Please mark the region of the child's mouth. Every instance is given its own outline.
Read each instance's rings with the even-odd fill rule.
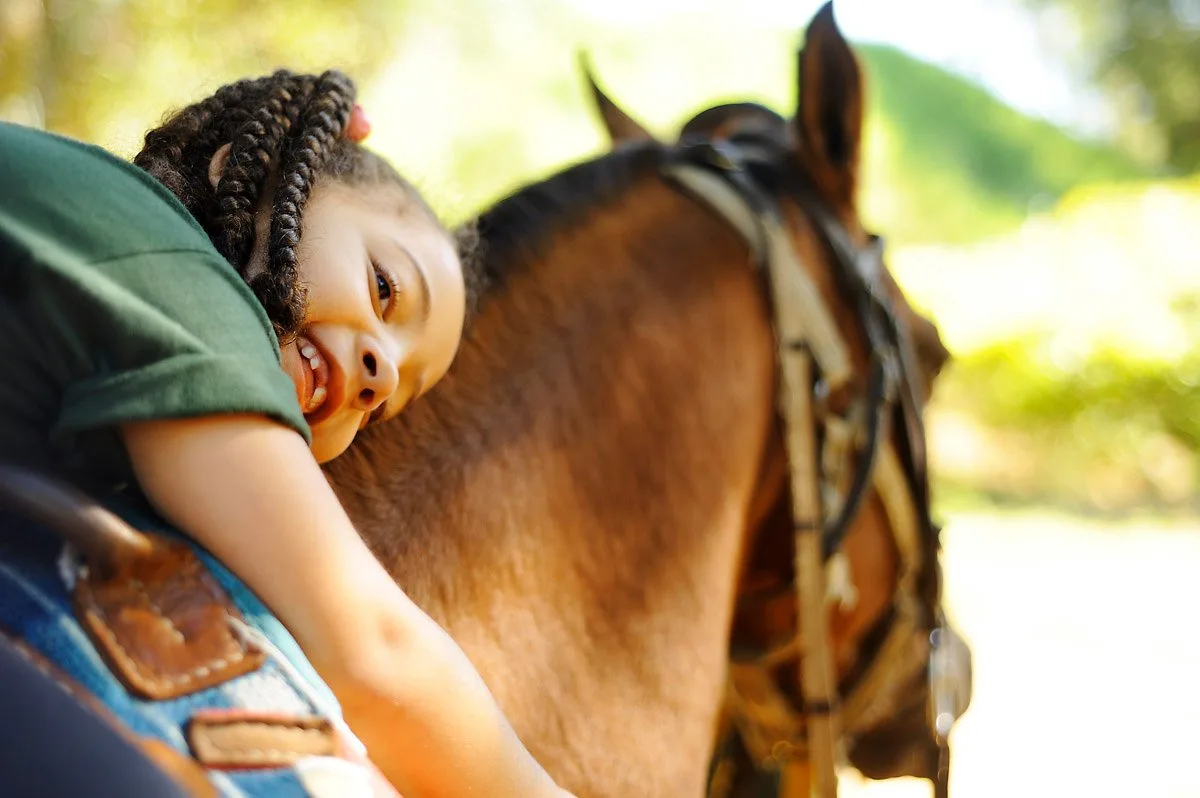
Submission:
[[[296,340],[296,346],[301,356],[304,385],[304,399],[301,403],[303,413],[307,416],[317,411],[325,402],[328,394],[327,387],[329,376],[329,367],[317,346],[309,339],[301,335]]]

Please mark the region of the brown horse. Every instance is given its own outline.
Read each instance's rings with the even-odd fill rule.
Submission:
[[[479,218],[483,270],[489,282],[451,372],[439,386],[399,419],[366,434],[327,471],[358,528],[403,588],[453,635],[479,669],[521,737],[563,786],[582,796],[700,796],[707,790],[709,764],[723,725],[731,642],[762,644],[795,627],[795,599],[739,604],[738,595],[791,579],[788,467],[776,410],[777,352],[769,299],[745,240],[720,216],[664,178],[664,171],[685,149],[648,140],[625,146],[514,193]],[[779,184],[770,188],[789,239],[846,341],[855,375],[846,395],[864,392],[871,349],[835,276],[838,264],[812,211],[814,201],[859,246],[869,242],[858,221],[855,201],[863,104],[860,68],[826,7],[811,24],[799,63],[800,103],[795,120],[766,131]],[[880,498],[869,487],[842,544],[858,599],[829,609],[842,682],[857,679],[892,611],[901,559]],[[878,773],[927,775],[926,761],[913,762],[906,731],[884,719],[875,724]],[[881,285],[896,314],[920,339],[926,385],[946,359],[933,327],[914,313],[886,273]],[[924,721],[924,673],[910,687]],[[937,603],[936,558],[923,582]]]

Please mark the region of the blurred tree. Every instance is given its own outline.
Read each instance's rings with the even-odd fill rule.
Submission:
[[[1053,15],[1067,14],[1074,24],[1076,36],[1062,38],[1058,44],[1112,97],[1122,135],[1145,152],[1147,132],[1156,140],[1159,157],[1175,169],[1191,172],[1200,169],[1200,0],[1024,0],[1031,7],[1047,16],[1045,30],[1055,23]]]
[[[198,0],[3,0],[0,4],[0,116],[90,140],[121,138],[114,130],[124,124],[142,131],[168,109],[191,101],[224,82],[285,67],[317,70],[335,64],[363,82],[390,57],[408,4],[402,0],[311,0],[302,4],[280,0]]]

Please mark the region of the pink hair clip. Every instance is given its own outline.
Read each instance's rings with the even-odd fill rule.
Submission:
[[[349,139],[355,143],[360,143],[371,133],[371,124],[364,110],[361,105],[355,104],[352,109],[347,124],[344,135]]]

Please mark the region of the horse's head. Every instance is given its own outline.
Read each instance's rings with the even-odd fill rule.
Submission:
[[[843,436],[847,465],[840,489],[864,460],[855,410],[881,407],[874,332],[891,354],[902,355],[906,308],[886,274],[848,272],[847,252],[870,252],[872,241],[858,222],[855,200],[862,105],[859,67],[826,13],[814,21],[800,66],[802,100],[793,123],[744,106],[694,119],[687,142],[665,144],[646,137],[518,191],[481,215],[477,224],[481,254],[470,267],[485,283],[459,355],[445,380],[398,419],[369,430],[328,472],[359,529],[408,594],[447,628],[476,664],[523,740],[564,786],[584,796],[700,794],[728,685],[731,626],[735,646],[761,650],[795,637],[796,604],[787,590],[779,602],[771,591],[790,582],[791,521],[786,459],[776,407],[778,351],[768,278],[755,255],[778,248],[808,285],[835,351],[845,352],[845,382],[820,403]],[[893,534],[885,503],[868,479],[842,543],[859,601],[831,614],[845,685],[875,678],[861,667],[889,628],[898,583],[937,597],[932,562],[924,527]],[[923,448],[905,446],[896,428],[914,421],[896,410],[878,436],[895,456],[880,456],[893,484],[908,490],[906,464],[921,460]],[[692,179],[718,185],[720,200],[693,189]],[[887,398],[921,380],[887,382]],[[898,498],[922,504],[924,494]],[[794,672],[782,682],[794,693]]]
[[[810,24],[803,49],[798,54],[798,105],[791,120],[758,103],[729,102],[700,111],[682,127],[676,144],[707,147],[776,203],[796,246],[802,252],[816,238],[832,245],[815,256],[801,258],[823,294],[849,344],[855,374],[840,401],[842,418],[867,388],[872,337],[846,307],[846,281],[836,276],[855,265],[848,261],[865,256],[875,239],[865,231],[857,208],[864,102],[864,76],[855,55],[837,28],[830,3],[825,5]],[[927,635],[940,623],[937,530],[928,521],[923,434],[920,423],[907,429],[898,415],[893,434],[896,451],[905,451],[909,488],[919,506],[913,519],[919,527],[906,532],[894,528],[911,522],[890,517],[887,498],[869,489],[843,538],[843,553],[849,566],[850,602],[842,585],[841,603],[831,610],[832,640],[840,685],[859,705],[848,708],[858,716],[848,718],[850,759],[870,777],[884,778],[906,774],[935,778],[938,753],[932,744],[929,688],[925,670],[906,663],[872,661],[875,658],[894,659],[899,639],[912,633]],[[731,694],[745,715],[757,712],[736,697],[738,668],[747,671],[743,662],[748,651],[751,663],[744,688],[760,691],[757,681],[769,670],[790,686],[782,692],[800,706],[794,660],[779,656],[786,653],[798,622],[794,593],[786,588],[795,578],[789,545],[795,511],[787,491],[760,497],[762,513],[748,549],[732,636],[735,679]],[[882,291],[912,354],[907,378],[914,387],[918,418],[935,379],[950,358],[934,324],[911,306],[883,262],[875,263],[874,286],[857,286]],[[585,77],[614,149],[656,139],[634,116],[603,92],[586,59],[582,60]],[[763,748],[785,736],[778,727],[785,719],[738,718]],[[886,681],[888,666],[898,666],[880,704],[879,684]],[[869,457],[861,452],[851,469],[879,468],[862,462]],[[910,614],[906,629],[896,630],[898,613]],[[896,605],[913,600],[925,606],[901,609]],[[761,760],[766,751],[749,752]]]
[[[800,163],[832,211],[861,238],[863,232],[856,203],[864,111],[864,76],[856,57],[836,25],[831,4],[826,4],[810,23],[804,48],[798,53],[798,109],[792,120],[756,102],[728,102],[700,111],[682,126],[677,141],[724,142],[751,137],[767,139],[783,147],[793,142]],[[928,389],[951,357],[934,323],[914,310],[886,267],[882,272],[883,283],[910,330],[923,380]],[[587,56],[580,56],[580,66],[612,146],[655,140],[654,134],[602,90]]]

